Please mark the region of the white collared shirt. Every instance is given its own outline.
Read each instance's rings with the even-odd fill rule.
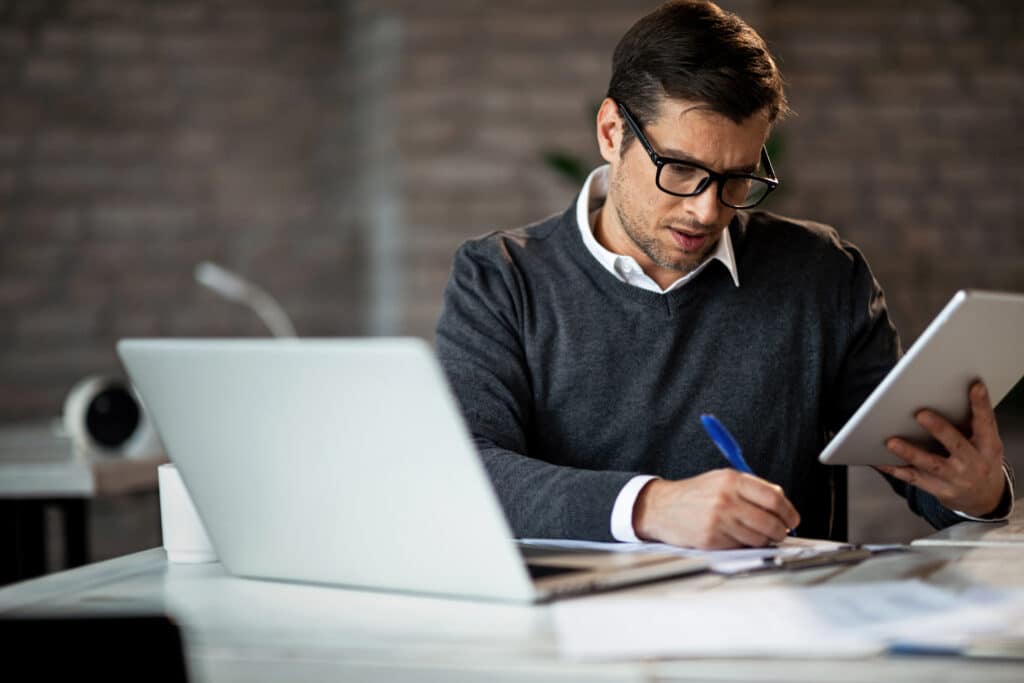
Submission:
[[[609,181],[609,167],[606,163],[590,173],[577,200],[576,217],[583,241],[591,255],[610,273],[624,283],[657,293],[663,294],[676,290],[691,281],[713,260],[719,260],[726,266],[736,287],[740,286],[739,278],[729,231],[725,229],[714,250],[696,269],[681,277],[664,289],[645,273],[634,258],[612,252],[599,243],[594,235],[593,218],[607,197]],[[613,505],[610,522],[612,537],[621,542],[640,542],[632,523],[635,504],[641,490],[645,484],[658,477],[650,475],[639,475],[629,480],[619,493]],[[958,511],[953,512],[966,519],[980,521],[1000,521],[1007,518],[1003,516],[997,520],[980,519]],[[1012,497],[1013,485],[1011,476],[1004,466],[1004,471]]]

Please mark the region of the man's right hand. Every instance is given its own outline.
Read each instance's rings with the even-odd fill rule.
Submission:
[[[766,545],[783,541],[789,530],[799,525],[799,514],[779,486],[754,476],[731,469],[717,469],[692,478],[674,481],[655,479],[644,486],[635,503],[633,513],[633,529],[641,539],[668,543],[673,545],[706,549],[722,549]]]

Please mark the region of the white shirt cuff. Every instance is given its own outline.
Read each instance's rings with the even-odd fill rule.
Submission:
[[[1013,477],[1011,476],[1006,464],[1004,464],[1003,469],[1010,497],[1010,506],[1005,516],[994,518],[985,518],[975,517],[958,510],[952,510],[957,515],[968,520],[980,522],[1001,522],[1007,520],[1013,511],[1015,500],[1013,482]]]
[[[634,477],[625,484],[617,496],[611,512],[611,533],[614,539],[621,542],[642,542],[636,534],[632,524],[634,506],[641,490],[648,482],[658,477],[648,475],[639,475]]]

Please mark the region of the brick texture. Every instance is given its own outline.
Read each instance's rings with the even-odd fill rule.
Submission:
[[[779,58],[797,116],[779,126],[777,134],[783,152],[776,167],[787,183],[772,208],[832,223],[864,250],[889,297],[892,313],[906,343],[912,342],[955,291],[963,287],[1024,290],[1024,232],[1021,228],[1024,187],[1019,161],[1024,145],[1017,131],[1024,90],[1021,28],[1024,6],[1017,3],[953,2],[867,2],[811,3],[780,1],[763,3],[757,23]]]
[[[257,317],[198,286],[191,275],[198,260],[211,259],[255,280],[281,300],[305,335],[351,334],[362,328],[359,220],[344,210],[350,194],[351,161],[343,152],[352,132],[346,129],[346,22],[340,4],[318,0],[154,3],[132,0],[101,2],[16,2],[0,3],[0,359],[0,421],[55,415],[72,382],[85,374],[118,371],[112,345],[119,337],[146,335],[266,335]]]

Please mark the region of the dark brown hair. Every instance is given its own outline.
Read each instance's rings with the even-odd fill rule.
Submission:
[[[738,123],[764,109],[772,122],[785,115],[788,111],[781,75],[762,38],[737,15],[724,11],[713,3],[699,0],[668,1],[634,24],[621,39],[614,52],[612,73],[607,96],[628,108],[642,126],[657,118],[660,102],[665,98],[682,99],[700,103]],[[632,138],[627,127],[623,139],[623,150]]]

